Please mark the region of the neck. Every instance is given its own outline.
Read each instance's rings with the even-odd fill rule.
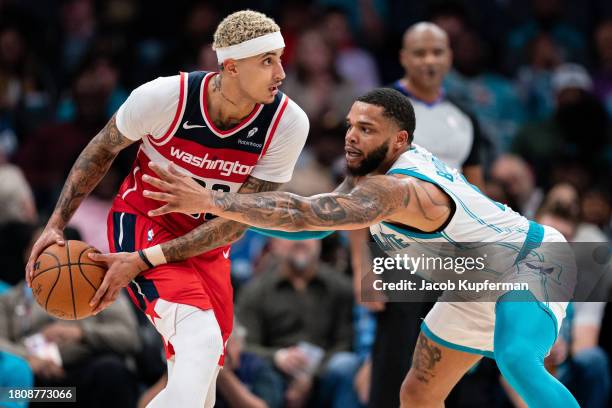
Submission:
[[[376,170],[375,174],[383,175],[386,174],[393,165],[399,158],[402,154],[406,152],[410,147],[410,145],[408,145],[402,149],[399,150],[395,153],[389,158],[382,163],[380,167]]]
[[[409,79],[410,78],[406,76],[401,80],[401,84],[413,95],[418,99],[428,103],[433,103],[440,97],[441,93],[441,87],[440,85],[433,87],[426,87],[414,82]]]
[[[257,104],[243,94],[237,83],[220,73],[213,76],[208,85],[207,90],[207,96],[208,112],[215,126],[223,130],[231,128],[239,123],[243,119],[250,114]]]
[[[292,285],[297,291],[301,291],[305,289],[314,276],[316,270],[314,267],[310,267],[306,270],[299,273],[295,273],[291,270],[292,266],[287,265],[285,269],[284,273],[286,277]]]

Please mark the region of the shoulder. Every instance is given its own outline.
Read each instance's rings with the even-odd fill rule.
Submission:
[[[302,108],[294,101],[286,95],[287,100],[287,104],[282,116],[281,121],[288,124],[294,124],[304,126],[309,126],[309,121],[308,117]]]
[[[155,98],[176,97],[178,102],[178,98],[180,91],[181,75],[173,75],[175,76],[160,77],[145,83],[134,89],[131,96],[142,98]],[[150,99],[146,100],[150,102]]]

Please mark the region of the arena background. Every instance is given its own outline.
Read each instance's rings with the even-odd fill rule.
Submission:
[[[355,97],[375,87],[387,85],[405,75],[397,57],[405,29],[424,19],[438,24],[448,32],[454,56],[453,67],[444,82],[445,92],[476,117],[484,134],[481,153],[488,195],[531,218],[544,203],[559,218],[582,232],[581,239],[588,242],[609,242],[612,237],[611,217],[612,131],[612,1],[517,0],[427,1],[376,0],[260,1],[0,0],[0,279],[5,295],[0,296],[0,387],[10,385],[18,378],[11,355],[21,354],[23,340],[54,322],[34,323],[28,304],[12,308],[1,299],[21,284],[30,240],[51,213],[67,174],[77,155],[137,86],[159,76],[176,75],[179,71],[216,70],[216,60],[210,46],[215,27],[227,13],[246,8],[262,11],[278,21],[287,45],[283,59],[287,77],[282,89],[307,112],[311,125],[310,136],[292,179],[284,188],[306,196],[331,190],[343,176],[344,116]],[[146,320],[125,302],[128,320],[102,322],[95,341],[79,338],[84,353],[71,357],[62,376],[37,380],[37,385],[96,374],[97,382],[78,389],[100,401],[117,390],[113,406],[134,406],[152,393],[165,368],[158,338]],[[374,340],[377,313],[370,312],[350,286],[352,268],[347,235],[335,234],[323,241],[317,267],[338,275],[338,296],[348,313],[333,315],[334,335],[323,340],[298,330],[283,334],[315,346],[314,354],[342,351],[348,356],[338,375],[361,404],[368,404],[368,356]],[[608,406],[612,309],[602,304],[588,306],[566,331],[565,343],[557,347],[547,363],[559,377],[570,374],[571,389],[590,407]],[[241,340],[243,365],[232,368],[247,390],[268,406],[323,406],[325,388],[313,384],[301,399],[287,393],[290,387],[271,357],[280,347],[276,341],[253,333],[255,314],[245,310],[236,338]],[[231,250],[238,312],[253,305],[254,290],[242,291],[288,260],[278,255],[286,251],[318,251],[314,248],[291,247],[250,233]],[[104,179],[75,215],[70,233],[107,252],[105,221],[112,198],[134,158],[134,147],[122,153]],[[513,407],[492,361],[475,366],[470,380],[459,386],[446,404],[450,407]],[[236,406],[226,394],[239,391],[219,383],[220,406]],[[560,92],[571,88],[579,94],[569,103],[559,103]],[[586,348],[575,344],[582,332],[595,339]],[[110,341],[115,335],[113,324],[133,339]],[[14,321],[20,321],[20,333],[8,332]],[[303,309],[303,313],[320,313],[313,307]],[[325,375],[316,369],[311,375],[316,379]],[[584,357],[587,369],[577,369]],[[323,318],[306,314],[302,320]]]

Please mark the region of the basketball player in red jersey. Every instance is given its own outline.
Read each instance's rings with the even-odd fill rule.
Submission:
[[[108,218],[108,237],[112,254],[94,255],[93,259],[106,262],[110,268],[92,301],[97,313],[115,300],[121,288],[126,286],[132,300],[141,308],[163,337],[168,359],[168,385],[148,406],[208,407],[214,404],[215,379],[222,361],[224,345],[232,330],[233,309],[230,279],[229,245],[240,237],[248,226],[203,214],[171,214],[151,219],[145,214],[158,206],[155,201],[143,197],[142,191],[152,188],[141,181],[144,174],[154,175],[148,163],[172,164],[207,188],[229,192],[251,193],[272,190],[290,180],[296,160],[305,142],[309,126],[305,113],[278,88],[285,76],[281,63],[284,42],[277,24],[263,14],[248,10],[233,13],[221,22],[214,35],[214,45],[220,66],[220,73],[194,72],[159,78],[137,88],[102,130],[81,153],[69,175],[55,209],[43,233],[34,246],[26,270],[26,279],[30,285],[33,264],[40,253],[52,243],[64,244],[62,231],[81,202],[103,177],[119,151],[136,142],[141,143],[134,166],[120,188]]]

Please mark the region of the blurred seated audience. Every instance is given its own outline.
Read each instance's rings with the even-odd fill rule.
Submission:
[[[557,173],[557,178],[568,172],[568,168],[578,163],[586,170],[589,176],[595,179],[604,178],[612,160],[610,152],[612,148],[612,128],[606,111],[602,104],[592,93],[592,80],[584,67],[576,64],[563,64],[555,70],[552,81],[556,99],[556,107],[554,113],[545,121],[528,124],[518,132],[512,147],[513,152],[524,158],[535,169],[537,185],[549,186]]]
[[[536,186],[536,181],[533,173],[530,167],[520,156],[506,154],[499,157],[493,164],[491,170],[491,181],[494,186],[487,187],[487,194],[493,199],[508,205],[513,209],[529,219],[533,219],[537,210],[541,203],[544,197],[542,189]]]
[[[319,259],[321,244],[318,240],[293,241],[272,239],[268,270],[250,282],[241,291],[237,305],[237,316],[247,329],[246,349],[268,359],[283,375],[286,388],[284,398],[287,408],[303,407],[310,403],[315,405],[347,408],[360,406],[353,385],[354,376],[360,365],[360,358],[350,351],[352,336],[351,314],[353,303],[351,282],[347,277],[323,264]]]
[[[12,353],[25,359],[34,373],[36,386],[77,386],[77,402],[70,405],[77,407],[133,407],[136,402],[137,392],[135,380],[126,363],[126,358],[132,353],[137,352],[140,347],[136,325],[136,318],[129,305],[127,297],[121,296],[109,307],[97,315],[79,321],[63,321],[49,316],[33,299],[32,290],[23,282],[15,285],[12,289],[0,296],[0,351]],[[28,339],[37,339],[46,343],[58,351],[59,359],[50,356],[42,357],[34,354],[32,348],[27,347]]]

